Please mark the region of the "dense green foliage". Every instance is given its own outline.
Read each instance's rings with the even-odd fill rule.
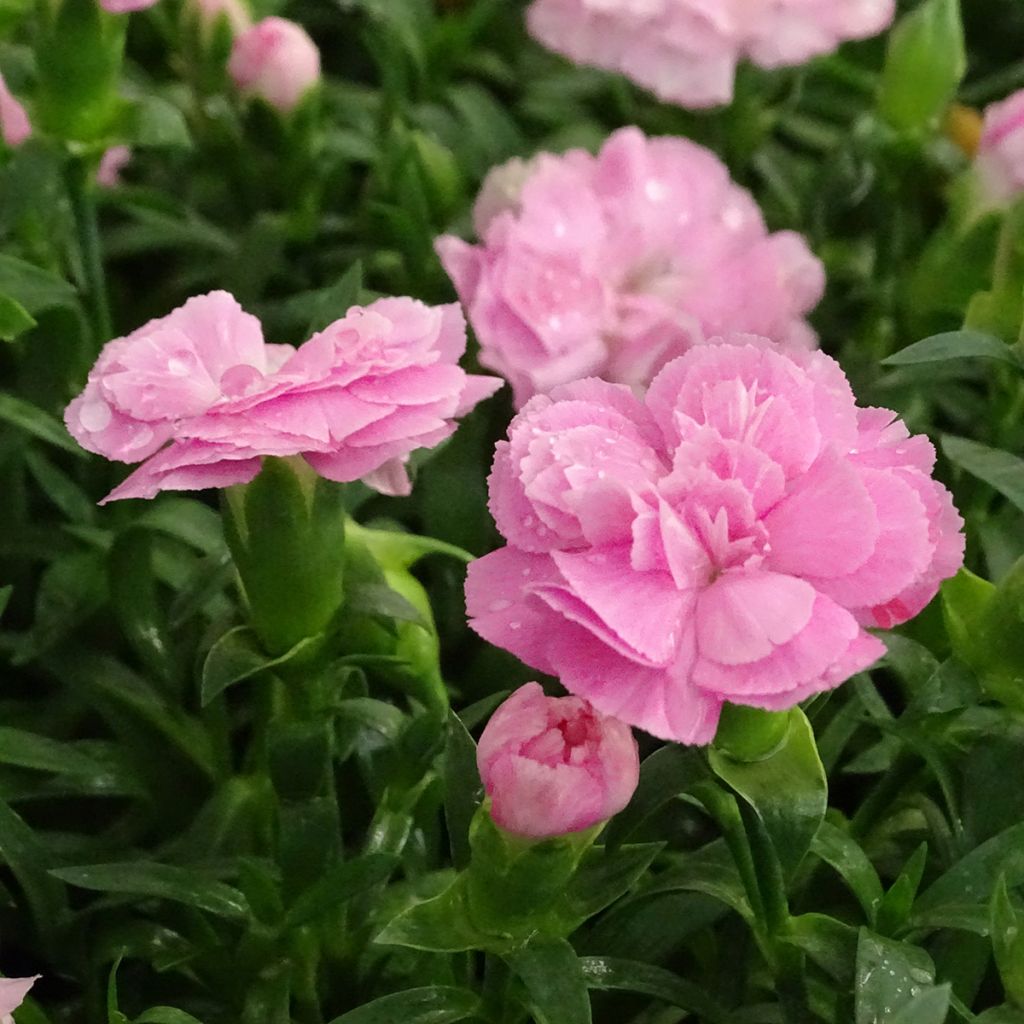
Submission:
[[[979,107],[1024,84],[1024,6],[1015,0],[969,0],[961,40],[955,2],[904,3],[908,19],[937,18],[923,43],[909,20],[888,50],[885,36],[789,71],[742,70],[731,107],[700,115],[661,105],[619,78],[571,66],[526,39],[520,3],[496,0],[296,0],[283,12],[306,25],[324,53],[325,88],[287,124],[264,107],[244,107],[223,88],[223,52],[202,48],[171,0],[129,20],[124,67],[77,0],[65,0],[59,24],[24,0],[1,0],[0,65],[44,130],[0,158],[0,680],[0,964],[5,975],[43,974],[18,1024],[288,1024],[441,1024],[463,1020],[541,1024],[806,1021],[1024,1023],[1024,492],[1024,208],[968,218],[959,181],[968,159],[942,128],[950,99]],[[534,674],[468,632],[462,598],[465,561],[495,545],[484,488],[492,447],[512,413],[505,393],[482,405],[443,448],[420,459],[412,498],[386,500],[355,484],[344,495],[352,519],[344,534],[344,613],[329,633],[268,655],[239,600],[214,494],[95,507],[124,469],[81,452],[58,420],[103,343],[205,289],[226,287],[264,320],[271,340],[296,343],[358,299],[381,293],[451,300],[432,242],[444,229],[469,234],[469,204],[487,168],[512,156],[599,142],[624,123],[709,144],[762,204],[771,227],[803,231],[828,268],[828,295],[813,318],[825,349],[840,358],[863,404],[891,407],[941,448],[940,470],[968,524],[968,568],[919,619],[887,638],[889,656],[875,669],[791,715],[783,742],[756,763],[644,740],[641,789],[587,854],[557,840],[516,859],[482,815],[471,738],[503,695]],[[101,193],[90,185],[99,154],[113,141],[136,149],[124,186]],[[253,498],[250,529],[273,532],[273,516]]]

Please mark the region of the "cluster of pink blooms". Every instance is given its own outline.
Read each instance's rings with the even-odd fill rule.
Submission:
[[[1001,101],[992,104],[985,109],[983,129],[974,166],[985,198],[1000,205],[1024,192],[1024,89]]]
[[[534,0],[526,18],[536,40],[578,63],[622,73],[662,99],[688,107],[705,107],[730,102],[737,64],[746,58],[765,68],[793,65],[835,50],[842,41],[874,36],[893,21],[895,0]]]
[[[497,448],[490,484],[490,508],[508,545],[470,565],[466,605],[477,633],[561,682],[598,709],[662,738],[697,744],[713,739],[723,701],[783,710],[871,665],[885,649],[864,627],[889,628],[917,614],[963,561],[961,521],[946,490],[931,477],[934,449],[887,410],[859,408],[839,366],[823,353],[782,354],[763,339],[741,336],[696,348],[663,368],[642,400],[623,387],[592,379],[570,384],[526,404]]]
[[[490,813],[497,825],[517,835],[538,839],[585,830],[610,818],[626,806],[636,788],[639,775],[638,747],[629,727],[622,722],[602,715],[585,701],[575,697],[547,698],[538,683],[528,683],[516,691],[492,716],[482,734],[477,749],[477,766],[491,801]]]
[[[191,299],[174,312],[104,346],[83,393],[69,405],[64,418],[71,435],[85,448],[114,460],[143,464],[104,500],[151,497],[163,490],[220,487],[251,481],[259,472],[262,456],[302,456],[321,476],[338,481],[363,480],[385,493],[407,493],[410,485],[404,464],[412,450],[434,447],[455,430],[454,420],[501,386],[498,379],[465,373],[458,365],[466,344],[465,323],[457,305],[432,308],[409,298],[382,299],[365,308],[356,307],[298,348],[265,343],[260,323],[224,291]]]
[[[0,978],[0,1024],[14,1024],[12,1013],[21,1005],[38,976],[27,978]]]
[[[558,385],[592,375],[633,386],[645,386],[666,363],[709,337],[735,332],[757,333],[791,349],[813,348],[817,339],[804,318],[824,293],[824,270],[799,234],[786,231],[769,234],[754,198],[731,180],[726,166],[710,151],[683,138],[647,138],[635,127],[614,132],[596,157],[579,149],[558,157],[544,153],[527,164],[517,160],[491,173],[475,205],[475,226],[482,243],[475,247],[449,235],[437,240],[437,251],[455,285],[480,342],[482,364],[503,374],[512,384],[517,405]]]

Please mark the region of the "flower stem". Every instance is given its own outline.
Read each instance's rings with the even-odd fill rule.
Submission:
[[[113,333],[104,266],[98,226],[92,169],[88,161],[78,157],[72,157],[67,168],[67,184],[94,327],[101,344],[110,339]]]

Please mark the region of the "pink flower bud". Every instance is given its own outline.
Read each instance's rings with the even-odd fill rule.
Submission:
[[[39,976],[27,978],[0,978],[0,1020],[0,1024],[13,1024],[13,1019],[11,1015],[22,1003],[28,992]]]
[[[14,96],[10,91],[2,75],[0,75],[0,133],[6,145],[12,147],[20,146],[28,137],[31,133],[31,125],[24,107]]]
[[[1024,89],[1003,100],[988,106],[984,113],[984,124],[975,165],[981,186],[987,198],[998,203],[1005,202],[1024,190]]]
[[[104,188],[113,188],[121,184],[120,172],[130,161],[132,157],[132,150],[126,145],[114,145],[105,151],[100,161],[96,176],[97,184]]]
[[[491,804],[491,817],[502,828],[520,836],[541,839],[585,830],[612,817],[627,805],[638,784],[639,762],[637,746],[628,725],[598,712],[586,701],[576,697],[548,698],[535,681],[522,686],[497,709],[484,730],[477,749],[477,765]]]
[[[240,35],[235,41],[228,67],[229,72],[239,90],[246,94],[260,97],[285,114],[294,109],[305,94],[320,80],[320,54],[314,42],[300,25],[280,17],[267,17]]]

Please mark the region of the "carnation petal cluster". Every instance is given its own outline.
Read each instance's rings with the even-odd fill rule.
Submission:
[[[931,477],[935,450],[887,410],[859,408],[839,364],[818,351],[788,356],[761,339],[740,335],[695,349],[665,366],[641,401],[627,388],[596,380],[580,381],[534,399],[518,414],[497,450],[490,482],[490,508],[508,545],[470,565],[466,604],[476,632],[541,671],[551,673],[596,708],[660,737],[695,744],[712,740],[723,701],[779,710],[838,684],[875,661],[885,648],[866,628],[891,628],[918,613],[963,562],[962,522],[947,491]]]
[[[835,50],[842,41],[873,36],[890,24],[895,13],[895,0],[534,0],[527,17],[530,31],[540,43],[578,63],[619,72],[665,101],[696,109],[730,102],[737,65],[746,58],[765,68],[794,65]]]
[[[589,376],[644,387],[664,364],[710,337],[733,332],[758,333],[786,347],[813,348],[817,337],[803,318],[818,302],[824,290],[824,270],[800,236],[792,232],[769,233],[753,197],[731,180],[726,166],[710,151],[683,138],[647,138],[635,127],[614,132],[596,157],[577,149],[560,156],[543,154],[528,163],[516,160],[494,171],[486,181],[474,210],[479,246],[445,235],[436,248],[463,302],[481,345],[481,362],[510,380],[517,405],[558,385]]]
[[[238,89],[244,94],[260,98],[283,113],[291,113],[311,88],[319,82],[321,73],[320,53],[315,43],[303,27],[297,23],[281,17],[271,16],[240,32],[235,39],[227,70]]]
[[[70,432],[83,447],[111,459],[143,464],[104,500],[153,496],[161,490],[221,487],[250,481],[259,471],[261,456],[302,456],[321,476],[338,481],[364,480],[386,493],[407,493],[410,485],[403,464],[412,451],[437,445],[455,430],[454,420],[501,385],[498,379],[465,373],[457,364],[465,349],[465,323],[457,306],[430,307],[410,298],[384,298],[366,307],[356,307],[299,347],[264,343],[261,324],[224,291],[192,298],[179,309],[104,347],[82,394],[69,405],[64,418]]]
[[[538,840],[585,830],[612,817],[629,803],[639,780],[638,746],[627,724],[604,716],[579,697],[548,698],[534,681],[519,688],[493,714],[481,736],[477,751],[478,768],[491,804],[491,816],[497,824],[509,832]]]

